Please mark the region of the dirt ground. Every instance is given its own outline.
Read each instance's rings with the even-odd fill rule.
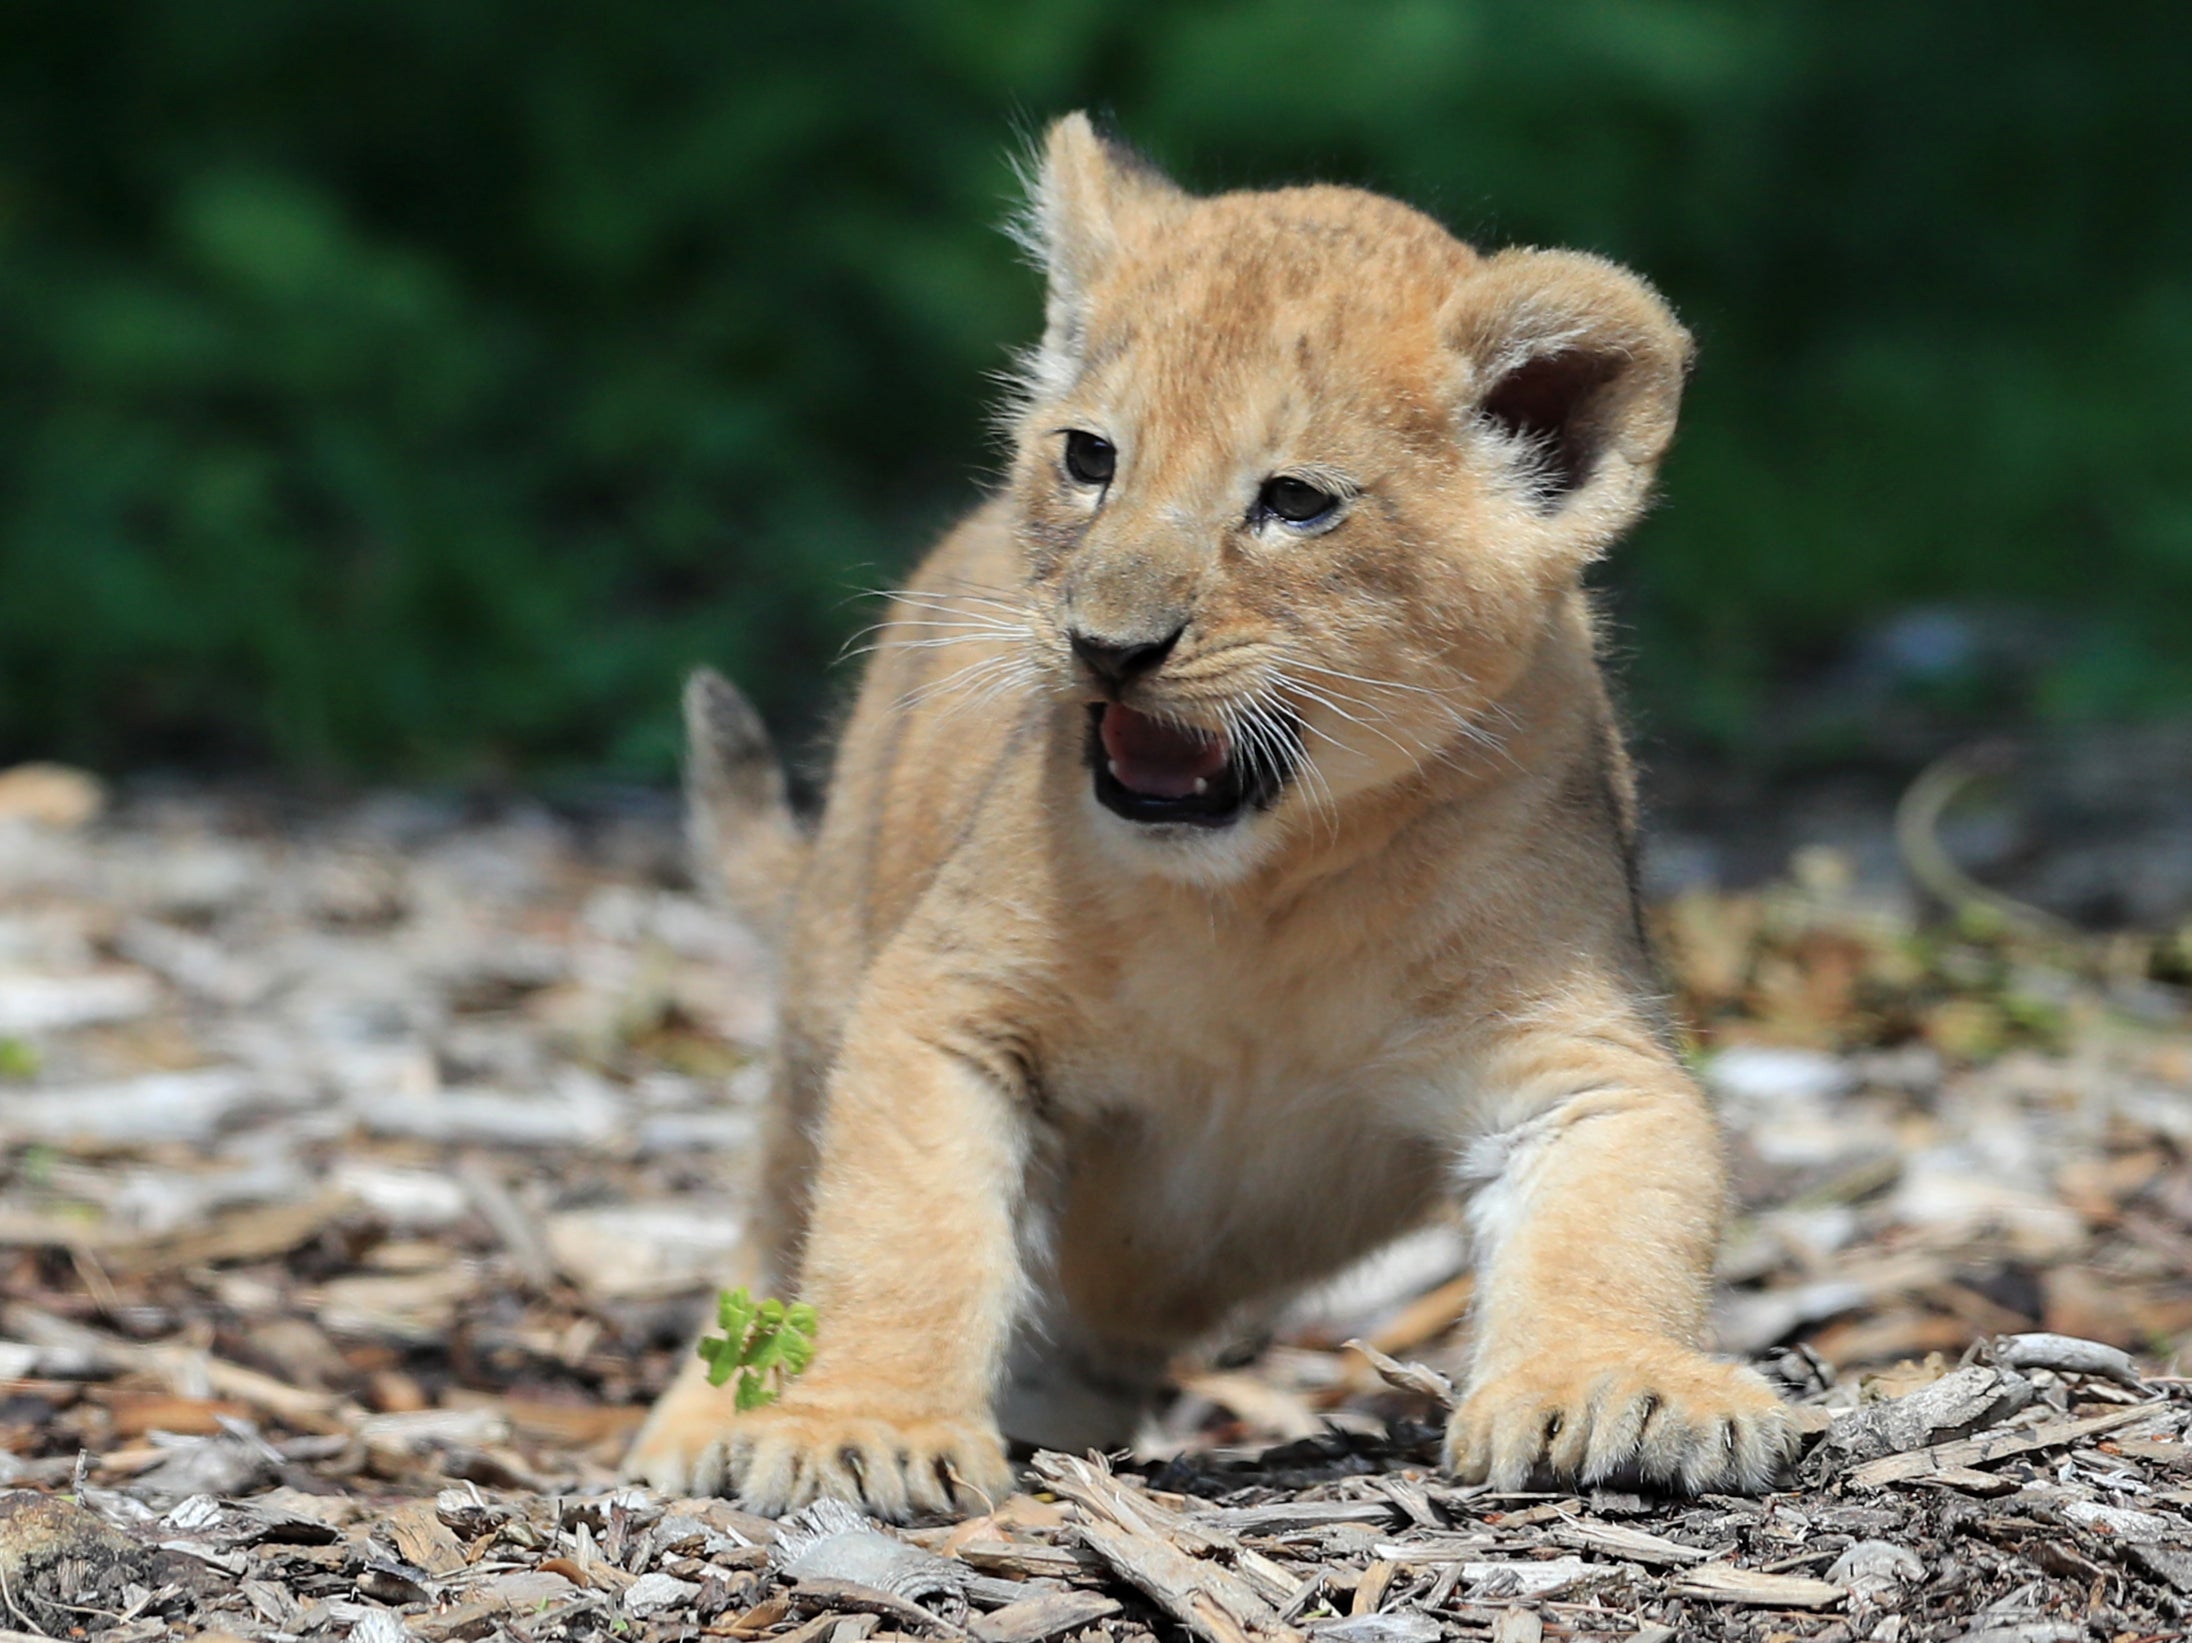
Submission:
[[[771,1017],[764,955],[685,886],[669,802],[628,797],[556,809],[392,794],[321,805],[261,794],[139,787],[112,804],[60,772],[0,773],[0,1643],[19,1637],[669,1638],[1134,1643],[1145,1636],[1387,1643],[1487,1637],[2140,1639],[2183,1636],[2192,1607],[2192,1181],[2192,945],[2158,916],[2150,934],[2085,935],[1981,903],[1929,914],[1863,844],[1800,839],[1777,879],[1747,891],[1712,887],[1680,831],[1654,874],[1669,972],[1736,1148],[1740,1208],[1724,1255],[1721,1345],[1783,1378],[1811,1436],[1797,1486],[1763,1500],[1489,1494],[1444,1483],[1429,1462],[1469,1280],[1459,1234],[1434,1228],[1300,1303],[1273,1341],[1179,1367],[1179,1390],[1127,1457],[1038,1457],[1024,1491],[973,1522],[888,1533],[824,1512],[784,1525],[619,1485],[614,1462],[647,1401],[673,1371],[732,1240]]]

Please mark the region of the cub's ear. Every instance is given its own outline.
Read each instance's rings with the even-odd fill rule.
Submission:
[[[1693,344],[1664,301],[1643,279],[1603,259],[1580,253],[1509,249],[1482,261],[1450,299],[1446,333],[1465,363],[1464,399],[1476,425],[1526,505],[1590,553],[1602,551],[1642,511],[1656,467],[1672,436]]]
[[[1186,197],[1153,164],[1118,140],[1100,134],[1085,113],[1073,112],[1052,123],[1028,169],[1026,211],[1013,226],[1014,237],[1047,276],[1046,331],[1037,365],[1040,377],[1050,380],[1061,373],[1068,382],[1085,347],[1089,294],[1118,254],[1125,235],[1134,224],[1163,212]]]

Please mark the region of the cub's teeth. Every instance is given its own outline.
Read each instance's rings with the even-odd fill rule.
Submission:
[[[1208,786],[1208,779],[1198,777],[1194,782],[1193,792],[1194,796],[1201,796],[1206,793]]]
[[[1123,782],[1123,777],[1117,760],[1110,758],[1107,762],[1108,772],[1114,780]]]

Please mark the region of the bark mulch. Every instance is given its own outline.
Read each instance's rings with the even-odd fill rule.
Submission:
[[[621,1485],[613,1465],[647,1401],[674,1370],[740,1220],[771,1002],[765,956],[685,888],[667,804],[624,794],[554,810],[387,795],[328,807],[228,792],[138,790],[116,807],[68,772],[0,773],[0,1637],[168,1637],[923,1639],[1402,1643],[1481,1637],[2150,1639],[2185,1635],[2192,1598],[2192,1383],[2174,1373],[2192,1333],[2192,1027],[2182,935],[2088,937],[1990,905],[1921,917],[1907,893],[1813,850],[1760,893],[1689,892],[1656,910],[1674,983],[1735,1147],[1741,1205],[1724,1256],[1720,1343],[1783,1379],[1809,1445],[1793,1487],[1764,1499],[1670,1500],[1620,1489],[1500,1496],[1442,1481],[1434,1464],[1440,1400],[1465,1348],[1466,1253],[1456,1228],[1434,1227],[1302,1301],[1255,1347],[1178,1366],[1178,1391],[1124,1457],[1034,1456],[1020,1492],[971,1522],[888,1530],[830,1502],[783,1524]]]

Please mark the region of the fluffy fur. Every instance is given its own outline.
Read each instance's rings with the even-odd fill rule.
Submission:
[[[1051,128],[1033,183],[1025,236],[1049,274],[1045,334],[1020,373],[1010,477],[915,573],[881,630],[814,838],[790,829],[767,742],[733,690],[703,677],[690,698],[699,843],[742,904],[788,929],[781,1057],[752,1260],[729,1280],[800,1291],[821,1314],[816,1365],[778,1405],[740,1417],[694,1371],[664,1396],[631,1460],[662,1487],[733,1490],[766,1511],[836,1493],[889,1515],[950,1508],[1010,1487],[1003,1436],[1077,1446],[1118,1441],[1172,1352],[1243,1320],[1459,1201],[1480,1241],[1475,1357],[1446,1449],[1456,1473],[1515,1489],[1536,1471],[1589,1480],[1630,1472],[1679,1488],[1760,1488],[1783,1461],[1788,1429],[1765,1382],[1700,1350],[1724,1189],[1717,1129],[1659,1020],[1631,882],[1632,782],[1601,681],[1581,573],[1637,517],[1674,426],[1689,339],[1642,280],[1595,257],[1525,249],[1483,257],[1397,202],[1329,186],[1192,198],[1071,116]],[[1219,828],[1129,821],[1096,803],[1086,753],[1090,705],[1112,693],[1074,659],[1069,633],[1149,644],[1178,633],[1161,664],[1118,690],[1129,707],[1297,762],[1275,801]],[[1299,478],[1338,500],[1330,517],[1295,526],[1257,505],[1272,476]],[[1109,483],[1076,481],[1063,446],[1077,428],[1115,448]]]

